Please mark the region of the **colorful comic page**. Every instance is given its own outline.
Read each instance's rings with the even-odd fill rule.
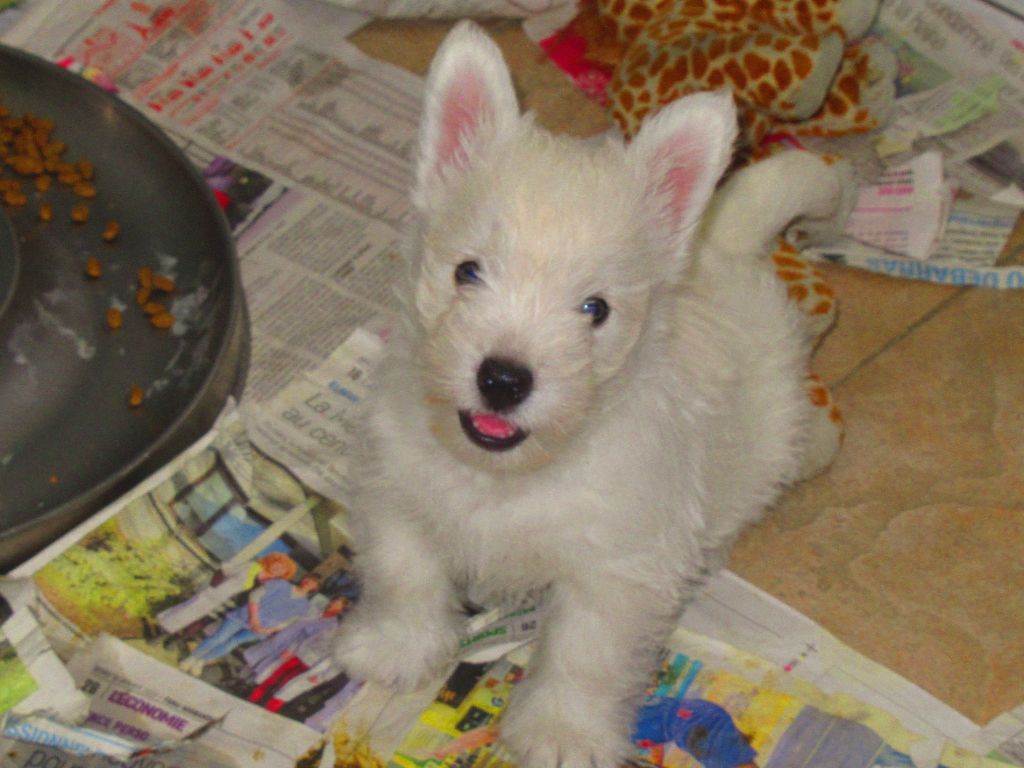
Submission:
[[[999,763],[914,734],[888,714],[843,695],[830,695],[773,665],[716,642],[677,631],[638,711],[633,737],[636,751],[627,764],[633,768],[835,768],[995,768]],[[456,668],[391,758],[388,768],[504,768],[515,764],[499,741],[501,717],[528,665],[529,648],[523,648],[490,665],[462,664]]]
[[[241,420],[233,417],[220,427],[211,443],[176,462],[163,481],[118,503],[110,516],[100,515],[94,527],[72,534],[72,542],[30,575],[38,595],[34,611],[51,643],[65,661],[103,632],[140,652],[252,705],[323,732],[338,711],[352,698],[360,683],[349,679],[331,653],[331,637],[357,597],[357,586],[350,569],[350,551],[345,543],[324,535],[324,522],[336,510],[301,483],[286,467],[264,455],[251,443]]]
[[[496,741],[497,731],[496,725],[506,707],[512,691],[524,674],[523,657],[515,652],[491,664],[463,663],[457,666],[435,698],[408,733],[389,763],[389,768],[424,768],[436,766],[458,766],[462,768],[486,765],[490,768],[501,768],[512,765],[511,758]]]

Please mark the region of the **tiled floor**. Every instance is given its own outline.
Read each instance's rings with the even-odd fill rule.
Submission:
[[[792,491],[770,515],[741,539],[730,564],[737,573],[798,609],[856,649],[912,680],[979,723],[1024,702],[1024,507],[1024,294],[949,288],[892,279],[835,266],[825,270],[840,300],[839,323],[818,349],[813,367],[832,387],[847,420],[847,437],[841,454],[829,472]],[[509,60],[521,99],[547,128],[586,136],[606,128],[604,112],[581,95],[546,61],[513,21],[489,25]],[[420,23],[374,23],[353,38],[367,52],[423,75],[447,25]]]

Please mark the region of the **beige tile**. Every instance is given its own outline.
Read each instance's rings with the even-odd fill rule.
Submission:
[[[922,321],[957,294],[960,289],[889,277],[862,270],[822,263],[819,268],[836,293],[838,306],[838,321],[816,350],[812,368],[830,386],[842,380],[914,325]]]
[[[452,23],[441,21],[411,20],[409,21],[374,21],[350,36],[349,40],[368,55],[404,68],[414,73],[422,76],[426,74],[432,57]]]
[[[610,124],[605,110],[583,95],[566,76],[547,60],[540,48],[523,34],[518,23],[505,20],[481,22],[498,44],[509,65],[523,109],[536,112],[538,123],[550,130],[586,137],[604,131]],[[452,25],[448,22],[417,21],[403,22],[375,22],[362,29],[349,39],[365,53],[397,65],[417,74],[426,75],[432,56]]]
[[[845,642],[925,688],[979,722],[1024,702],[1024,678],[1017,673],[1024,661],[1024,424],[1024,294],[965,290],[945,303],[937,313],[891,344],[834,388],[847,419],[847,440],[830,472],[792,491],[768,518],[744,537],[733,556],[735,571],[826,626]]]

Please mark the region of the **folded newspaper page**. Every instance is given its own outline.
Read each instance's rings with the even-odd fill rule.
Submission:
[[[1019,53],[1024,35],[1024,20],[980,0],[964,3],[890,0],[882,3],[876,23],[869,34],[883,40],[898,58],[895,107],[888,124],[879,135],[828,142],[808,142],[811,147],[827,147],[853,158],[867,183],[873,183],[881,168],[899,168],[933,152],[942,158],[941,177],[957,190],[957,197],[936,242],[931,243],[929,230],[913,222],[914,208],[908,206],[898,230],[900,238],[863,237],[852,231],[847,241],[811,250],[817,257],[894,276],[945,284],[1010,289],[1024,288],[1024,250],[1005,247],[1024,207],[1024,135],[1019,128],[1024,117],[1024,72]],[[922,246],[908,250],[903,244],[916,236]],[[889,214],[901,206],[890,197]]]
[[[889,714],[844,695],[830,695],[771,664],[721,643],[679,630],[673,637],[666,651],[663,664],[642,701],[634,728],[635,753],[628,763],[634,766],[845,766],[852,768],[882,766],[942,766],[946,768],[992,768],[1003,763],[966,752],[955,746],[914,733]],[[381,755],[374,758],[364,743],[361,764],[386,764],[391,768],[424,768],[432,766],[514,765],[498,738],[501,718],[517,685],[528,671],[530,650],[527,646],[491,664],[462,663],[452,672],[388,759]],[[353,742],[349,735],[339,732],[335,737],[335,754],[342,753]]]
[[[891,166],[883,170],[874,183],[861,186],[857,202],[846,224],[845,232],[858,241],[897,254],[920,260],[927,259],[934,251],[940,239],[948,217],[953,197],[953,191],[943,178],[941,153],[930,151],[917,156],[905,164]]]
[[[88,733],[63,732],[41,720],[30,724],[43,744],[76,743],[80,752],[102,752],[123,759],[139,749],[161,750],[178,742],[193,741],[245,765],[258,758],[265,765],[292,765],[324,731],[331,718],[359,689],[332,660],[329,637],[357,596],[346,547],[320,540],[316,518],[337,511],[302,485],[286,468],[262,455],[248,439],[240,419],[230,415],[217,431],[137,491],[87,522],[14,573],[32,588],[32,598],[23,600],[88,702],[85,721],[61,724],[84,726]],[[25,737],[26,728],[13,723],[4,734]]]

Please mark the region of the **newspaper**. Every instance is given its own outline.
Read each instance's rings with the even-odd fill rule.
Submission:
[[[915,236],[925,244],[909,253],[901,244],[847,230],[849,240],[810,251],[817,257],[895,276],[944,284],[1016,289],[1024,287],[1023,251],[1004,248],[1024,206],[1024,135],[1019,128],[1024,118],[1024,71],[1019,44],[1024,37],[1024,20],[981,1],[954,3],[942,0],[885,0],[870,35],[880,37],[897,56],[896,102],[891,118],[881,134],[835,142],[807,142],[811,147],[830,148],[853,157],[866,183],[883,167],[898,168],[917,158],[934,155],[942,158],[941,174],[959,193],[943,229],[917,225],[906,216],[899,227],[903,239]],[[938,235],[932,248],[930,241],[933,232]]]
[[[888,713],[847,696],[829,694],[770,663],[724,644],[679,629],[668,643],[661,668],[652,681],[641,704],[633,732],[634,753],[628,765],[688,768],[695,765],[838,765],[867,768],[884,765],[992,768],[1003,763],[972,754],[949,743],[917,734]],[[513,760],[498,740],[501,719],[515,687],[528,671],[530,650],[527,646],[491,664],[462,663],[452,672],[394,750],[387,764],[391,768],[423,768],[429,766],[513,765]]]
[[[69,716],[32,721],[31,732],[44,734],[43,744],[77,744],[80,751],[126,758],[139,749],[160,750],[187,740],[248,765],[247,754],[267,765],[292,765],[320,736],[333,714],[358,692],[359,682],[349,680],[330,654],[330,637],[358,595],[346,546],[321,542],[316,517],[337,512],[305,487],[284,467],[261,454],[248,439],[241,418],[232,413],[214,432],[132,494],[108,508],[13,573],[23,600],[49,643],[64,661],[77,689],[89,697],[87,716],[81,724]],[[25,738],[23,718],[4,731]],[[51,703],[61,694],[46,680]],[[39,702],[32,712],[50,711]]]
[[[857,203],[846,224],[846,233],[860,242],[919,260],[927,259],[931,255],[939,241],[952,203],[953,191],[942,178],[942,157],[937,151],[929,151],[914,158],[907,163],[886,168],[874,183],[861,186]]]
[[[20,589],[13,585],[0,585],[0,712],[0,717],[9,712],[17,717],[45,711],[50,716],[66,720],[78,720],[86,713],[89,699],[78,691],[76,684],[53,650],[31,612],[28,597],[30,590]]]

